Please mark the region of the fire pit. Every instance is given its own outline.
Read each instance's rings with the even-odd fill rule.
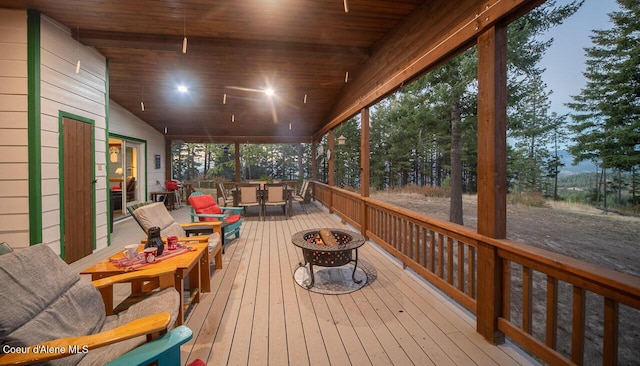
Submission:
[[[328,229],[313,229],[298,232],[292,236],[292,243],[302,249],[304,261],[299,263],[299,267],[305,267],[308,263],[309,267],[310,282],[305,286],[309,289],[314,286],[315,282],[313,267],[315,265],[326,267],[336,267],[343,266],[353,261],[354,265],[353,271],[351,275],[353,282],[358,284],[362,283],[362,279],[358,280],[355,276],[357,267],[358,257],[358,248],[364,244],[365,240],[363,236],[357,233],[341,229],[332,228]],[[324,236],[320,236],[321,232]]]

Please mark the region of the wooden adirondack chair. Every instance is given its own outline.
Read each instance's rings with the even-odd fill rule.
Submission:
[[[0,283],[4,284],[0,296],[0,337],[4,350],[0,357],[0,364],[43,363],[77,365],[111,364],[122,365],[146,364],[155,360],[160,365],[180,365],[180,345],[191,339],[192,331],[184,326],[171,330],[176,319],[180,305],[179,296],[171,281],[159,281],[165,284],[161,289],[125,311],[108,316],[100,290],[118,283],[160,277],[173,280],[173,272],[154,273],[153,269],[131,272],[106,278],[89,283],[81,280],[80,275],[74,271],[44,243],[0,255]],[[154,341],[148,342],[151,336],[166,333]],[[30,352],[11,352],[11,349]]]

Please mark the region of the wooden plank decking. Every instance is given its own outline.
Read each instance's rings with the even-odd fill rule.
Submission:
[[[182,360],[185,364],[199,358],[211,365],[389,365],[528,365],[537,363],[512,344],[492,346],[475,331],[475,318],[409,272],[369,241],[359,250],[360,262],[369,274],[368,285],[354,292],[340,295],[324,295],[306,290],[293,281],[293,272],[302,258],[301,251],[290,242],[292,234],[301,230],[324,227],[345,227],[338,218],[317,206],[310,205],[307,215],[295,204],[294,216],[287,221],[276,208],[270,209],[265,221],[259,221],[257,216],[250,215],[242,226],[241,238],[229,243],[223,258],[223,269],[212,271],[212,292],[203,294],[200,302],[191,312],[186,323],[194,332],[194,338],[182,347]],[[121,246],[138,239],[144,235],[133,220],[116,224],[110,248],[99,254],[103,257],[121,250]],[[95,254],[71,265],[79,270],[102,258]],[[188,221],[188,208],[184,207],[171,212],[180,223]]]

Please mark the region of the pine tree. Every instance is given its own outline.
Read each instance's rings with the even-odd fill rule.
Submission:
[[[594,30],[591,38],[593,46],[585,49],[588,58],[586,70],[584,74],[587,79],[587,84],[568,106],[574,110],[572,129],[577,135],[574,140],[575,144],[569,148],[578,162],[587,159],[601,161],[603,169],[617,169],[633,173],[640,164],[640,3],[636,0],[617,0],[621,10],[609,14],[613,27],[606,30]]]

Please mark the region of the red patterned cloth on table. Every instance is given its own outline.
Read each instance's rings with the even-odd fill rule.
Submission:
[[[155,257],[155,261],[148,264],[144,258],[139,256],[138,258],[133,260],[129,260],[125,257],[116,259],[110,258],[109,261],[119,268],[125,268],[125,272],[136,270],[142,267],[156,263],[176,256],[190,251],[193,249],[188,246],[180,246],[176,249],[172,250],[165,249],[162,255]],[[143,254],[142,252],[138,254]]]

